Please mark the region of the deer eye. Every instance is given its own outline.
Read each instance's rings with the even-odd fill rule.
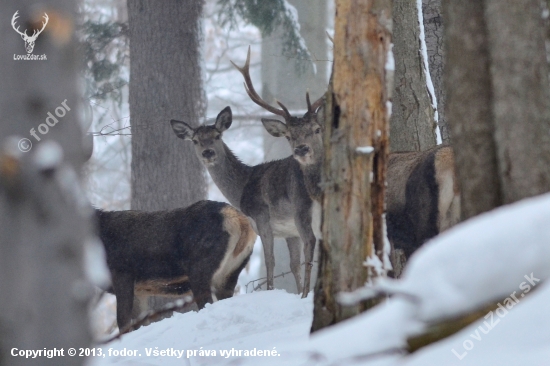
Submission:
[[[195,145],[199,144],[198,143],[198,141],[196,140],[192,140]]]
[[[285,136],[285,138],[289,141],[290,141],[290,137],[289,136]]]
[[[318,127],[315,131],[315,134],[319,134],[321,131],[320,127],[319,129]]]
[[[220,140],[221,136],[222,135],[219,135],[215,136],[215,138],[216,140]]]

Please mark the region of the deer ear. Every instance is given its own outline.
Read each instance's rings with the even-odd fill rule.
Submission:
[[[170,122],[173,130],[177,137],[178,137],[185,140],[191,140],[194,133],[194,129],[186,123],[182,121],[175,120],[171,120]]]
[[[231,108],[228,106],[222,110],[218,115],[216,119],[215,126],[215,127],[219,132],[223,132],[229,128],[231,126],[232,122],[232,113]]]
[[[264,126],[268,133],[275,137],[279,137],[284,136],[284,135],[287,130],[287,125],[282,122],[278,120],[262,118],[261,120]]]

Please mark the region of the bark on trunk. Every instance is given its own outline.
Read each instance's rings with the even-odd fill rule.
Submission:
[[[496,147],[493,137],[493,120],[491,108],[492,100],[488,45],[483,3],[478,0],[443,0],[444,17],[446,21],[445,36],[447,43],[447,58],[444,78],[447,95],[447,117],[450,122],[458,177],[461,188],[461,214],[463,220],[500,206],[500,185],[498,179]]]
[[[183,143],[173,136],[169,122],[170,118],[182,120],[196,126],[204,116],[205,104],[201,78],[200,55],[200,18],[202,11],[202,1],[184,3],[174,0],[165,0],[160,7],[155,0],[128,1],[131,58],[130,69],[130,93],[129,97],[132,137],[132,209],[144,210],[148,211],[184,207],[204,198],[206,193],[205,171],[196,156],[192,145]]]
[[[483,2],[473,1],[457,2],[446,0],[444,4],[449,55],[445,75],[448,98],[448,115],[452,125],[458,175],[461,185],[461,200],[463,220],[501,205],[550,191],[550,129],[548,71],[544,45],[544,27],[538,0],[504,1],[487,0]]]
[[[322,270],[316,288],[312,332],[358,314],[366,305],[343,307],[335,299],[339,292],[351,291],[361,286],[375,275],[363,266],[363,261],[369,256],[383,255],[383,224],[382,220],[389,124],[387,106],[388,97],[385,64],[391,41],[392,20],[391,15],[392,1],[340,0],[336,2],[335,40],[333,82],[329,92],[326,112],[324,137],[325,149],[324,176]]]
[[[420,49],[420,32],[417,6],[415,1],[405,0],[394,0],[393,5],[393,50],[395,66],[394,82],[395,86],[392,97],[392,114],[390,122],[390,148],[392,152],[401,151],[421,151],[426,150],[436,145],[434,111],[429,93],[426,84],[426,77],[423,58]]]
[[[502,195],[502,204],[507,204],[528,197],[534,196],[550,190],[550,91],[548,81],[548,64],[546,59],[545,46],[544,24],[541,14],[540,0],[485,0],[485,14],[488,32],[493,98],[492,106],[495,131],[494,137],[497,147],[498,168]]]
[[[67,357],[67,348],[89,347],[91,339],[88,327],[87,304],[94,290],[83,274],[84,242],[92,243],[91,209],[80,187],[79,170],[84,160],[83,139],[79,118],[80,100],[76,81],[78,62],[75,51],[74,29],[76,8],[74,2],[66,0],[51,0],[39,8],[14,0],[0,2],[0,13],[5,16],[0,25],[0,35],[2,39],[0,75],[0,365],[25,365],[30,362],[24,357],[13,357],[10,352],[14,348],[22,350],[65,349],[63,359],[40,357],[41,365],[82,365],[85,357]],[[28,61],[14,60],[14,55],[26,55],[23,39],[12,29],[9,20],[18,11],[19,18],[15,20],[21,29],[40,29],[46,12],[50,20],[36,41],[32,56],[46,55],[48,61]],[[38,138],[29,135],[32,128]],[[64,152],[58,160],[56,151]],[[55,117],[46,121],[49,112]]]

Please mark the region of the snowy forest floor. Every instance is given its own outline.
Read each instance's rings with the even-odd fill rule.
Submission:
[[[103,347],[102,352],[107,356],[90,358],[89,365],[395,365],[417,366],[436,365],[548,365],[550,358],[550,313],[545,310],[550,302],[550,285],[544,281],[550,277],[550,193],[494,210],[454,227],[423,246],[410,260],[401,280],[380,279],[374,289],[395,295],[373,309],[339,324],[318,332],[310,337],[309,333],[312,317],[312,293],[307,299],[279,290],[241,295],[209,305],[199,312],[180,314],[137,330]],[[404,352],[408,338],[423,333],[434,324],[482,309],[488,304],[498,303],[499,307],[451,336],[409,355]],[[136,350],[136,356],[113,355],[124,350]],[[248,355],[253,350],[267,352],[269,356]],[[372,292],[370,288],[356,294],[356,298]],[[242,350],[241,356],[232,353],[227,357],[226,351]],[[176,352],[184,351],[179,359]],[[162,355],[154,352],[169,352]]]

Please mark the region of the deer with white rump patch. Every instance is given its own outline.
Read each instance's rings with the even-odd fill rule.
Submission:
[[[117,322],[120,330],[130,322],[134,295],[181,297],[191,290],[195,301],[199,309],[213,302],[213,295],[219,300],[232,296],[240,273],[248,261],[257,237],[247,217],[233,207],[225,203],[209,201],[200,201],[188,207],[172,210],[152,212],[130,210],[126,211],[110,211],[96,210],[99,227],[99,236],[105,247],[108,267],[111,273],[113,289],[117,300]]]
[[[314,148],[306,145],[305,140],[319,139],[318,144],[322,147],[316,122],[312,122],[308,132],[303,131],[302,141],[296,149],[294,156],[253,166],[246,165],[238,159],[222,140],[222,133],[232,125],[232,115],[230,107],[226,107],[217,117],[215,124],[194,128],[184,122],[171,120],[172,129],[179,138],[193,141],[198,158],[206,167],[215,183],[231,204],[239,208],[254,221],[257,231],[261,238],[264,250],[267,274],[267,290],[273,289],[274,263],[273,237],[285,238],[289,249],[291,270],[295,279],[297,290],[305,297],[309,291],[312,264],[316,238],[312,228],[312,214],[316,205],[310,196],[308,184],[300,160],[308,163],[313,161]],[[300,272],[300,237],[304,243],[304,253],[306,264],[304,284],[302,288]],[[320,105],[321,101],[317,101],[308,109],[312,111]],[[308,114],[307,118],[314,119],[314,113]],[[268,123],[275,123],[268,119]],[[313,143],[309,146],[318,146]]]

